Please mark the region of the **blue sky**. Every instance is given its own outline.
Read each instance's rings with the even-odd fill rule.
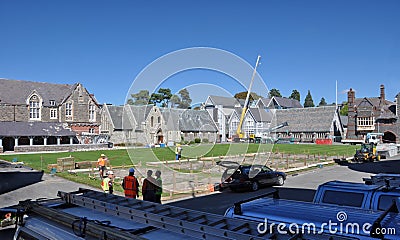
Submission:
[[[302,104],[309,89],[316,105],[323,96],[329,104],[335,101],[335,81],[338,80],[339,102],[346,100],[346,95],[341,92],[351,87],[356,90],[356,97],[366,97],[378,96],[380,83],[385,85],[387,98],[393,101],[395,96],[400,90],[400,1],[338,0],[334,1],[314,0],[291,1],[287,0],[230,1],[118,1],[86,0],[56,1],[18,1],[1,0],[0,8],[0,78],[59,83],[82,83],[102,103],[123,104],[134,79],[151,63],[164,55],[181,49],[197,47],[219,48],[232,53],[254,66],[258,53],[263,57],[257,70],[268,88],[278,88],[283,96],[289,96],[294,88],[300,91]],[[161,86],[170,88],[175,92],[187,86],[195,102],[204,101],[208,94],[220,91],[228,95],[243,90],[242,86],[223,73],[207,70],[190,70],[173,75]],[[265,96],[267,90],[257,87],[253,90]],[[200,85],[215,86],[205,91]]]

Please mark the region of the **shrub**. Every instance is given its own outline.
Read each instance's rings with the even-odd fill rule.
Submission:
[[[205,138],[203,138],[202,141],[202,143],[209,143],[209,139]]]
[[[201,139],[199,138],[195,138],[194,141],[196,143],[200,143],[201,141]]]
[[[194,141],[190,141],[189,144],[189,145],[194,144],[196,143]]]

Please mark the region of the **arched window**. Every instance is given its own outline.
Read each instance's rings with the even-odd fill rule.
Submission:
[[[29,115],[31,120],[39,120],[40,118],[40,100],[38,96],[33,94],[29,100],[29,111],[30,115]]]
[[[154,125],[154,118],[155,117],[151,116],[151,127],[155,126]]]

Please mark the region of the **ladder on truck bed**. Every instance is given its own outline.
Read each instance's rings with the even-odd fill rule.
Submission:
[[[268,233],[260,234],[257,229],[259,223],[247,220],[237,219],[191,210],[170,206],[134,199],[130,199],[123,197],[81,188],[78,191],[69,193],[59,191],[58,196],[67,203],[87,208],[143,224],[168,231],[200,239],[281,239],[280,234],[270,234]],[[285,238],[290,239],[290,235]]]

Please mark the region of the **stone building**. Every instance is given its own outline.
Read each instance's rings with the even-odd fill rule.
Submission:
[[[395,102],[392,102],[386,99],[384,85],[380,85],[380,93],[379,97],[373,97],[355,98],[355,92],[352,88],[348,92],[348,120],[347,133],[346,137],[349,139],[364,139],[367,133],[375,132],[384,133],[382,140],[387,143],[399,143],[400,129],[399,114],[400,104],[399,93],[396,97]]]
[[[0,79],[0,128],[4,129],[2,137],[3,150],[10,151],[21,151],[27,144],[32,149],[47,150],[40,145],[62,144],[65,141],[47,141],[48,135],[33,135],[28,136],[29,140],[26,140],[28,133],[14,132],[14,134],[7,134],[14,129],[6,129],[11,125],[15,127],[24,125],[26,130],[28,129],[37,134],[41,132],[42,128],[45,128],[49,134],[55,131],[51,128],[63,128],[67,131],[72,130],[75,135],[74,140],[69,140],[71,136],[69,132],[66,143],[91,143],[95,135],[99,134],[100,117],[99,119],[100,108],[95,98],[79,83],[71,85],[67,84],[57,84],[16,80]],[[65,131],[59,131],[60,134],[64,132]],[[64,136],[55,136],[61,138]]]
[[[156,106],[150,105],[139,106],[131,105],[118,106],[104,105],[101,118],[102,120],[100,129],[101,133],[109,136],[109,140],[115,144],[143,145],[166,144],[172,144],[184,141],[191,141],[196,138],[205,139],[213,143],[216,139],[216,134],[217,130],[216,126],[208,112],[204,110],[179,109],[161,108]]]
[[[343,128],[338,109],[334,106],[326,106],[322,107],[304,108],[280,109],[276,109],[276,123],[279,124],[285,122],[289,125],[276,130],[277,136],[279,138],[293,138],[294,141],[299,142],[314,142],[318,139],[332,139],[339,142],[343,135]]]

